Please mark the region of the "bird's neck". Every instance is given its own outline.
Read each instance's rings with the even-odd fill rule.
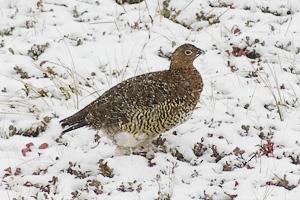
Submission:
[[[170,65],[170,69],[172,70],[177,69],[195,69],[193,65],[193,62],[182,60],[172,60]]]

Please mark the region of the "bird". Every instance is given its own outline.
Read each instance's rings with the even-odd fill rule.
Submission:
[[[64,119],[59,121],[63,129],[62,134],[83,127],[88,127],[98,131],[101,130],[118,146],[123,147],[134,147],[141,143],[149,140],[167,131],[184,122],[193,112],[200,97],[203,87],[203,81],[200,74],[193,64],[194,60],[200,55],[205,53],[203,50],[191,44],[183,44],[176,49],[172,54],[171,61],[169,69],[140,75],[127,79],[106,91],[101,96],[73,115]]]

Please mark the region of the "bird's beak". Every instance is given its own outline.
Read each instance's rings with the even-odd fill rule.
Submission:
[[[197,56],[204,54],[205,54],[205,51],[201,49],[198,48],[197,52]]]

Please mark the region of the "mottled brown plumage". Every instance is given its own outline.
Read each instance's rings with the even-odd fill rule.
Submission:
[[[153,137],[172,128],[186,120],[188,116],[192,113],[200,97],[200,94],[203,88],[203,84],[201,76],[197,70],[193,67],[193,62],[199,55],[205,52],[190,44],[184,44],[177,48],[172,55],[171,62],[169,70],[154,72],[145,74],[128,79],[113,87],[107,91],[93,102],[75,114],[67,118],[60,121],[62,127],[70,126],[63,133],[85,126],[91,127],[96,130],[102,130],[108,134],[118,145],[127,147],[136,146],[139,142]],[[126,133],[132,137],[128,142],[128,138],[122,136],[121,133]]]

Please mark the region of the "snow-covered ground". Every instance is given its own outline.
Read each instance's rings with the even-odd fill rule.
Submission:
[[[237,200],[300,200],[300,25],[300,0],[145,0],[135,5],[112,0],[0,0],[0,148],[0,199],[59,199],[158,200],[183,200],[194,199],[217,200],[232,199]],[[62,129],[58,121],[84,107],[112,86],[135,75],[167,69],[170,62],[168,58],[175,48],[184,43],[191,43],[206,51],[205,55],[198,58],[194,64],[204,78],[204,89],[196,109],[190,120],[154,139],[152,154],[115,155],[116,145],[102,133],[84,127],[60,136]]]

